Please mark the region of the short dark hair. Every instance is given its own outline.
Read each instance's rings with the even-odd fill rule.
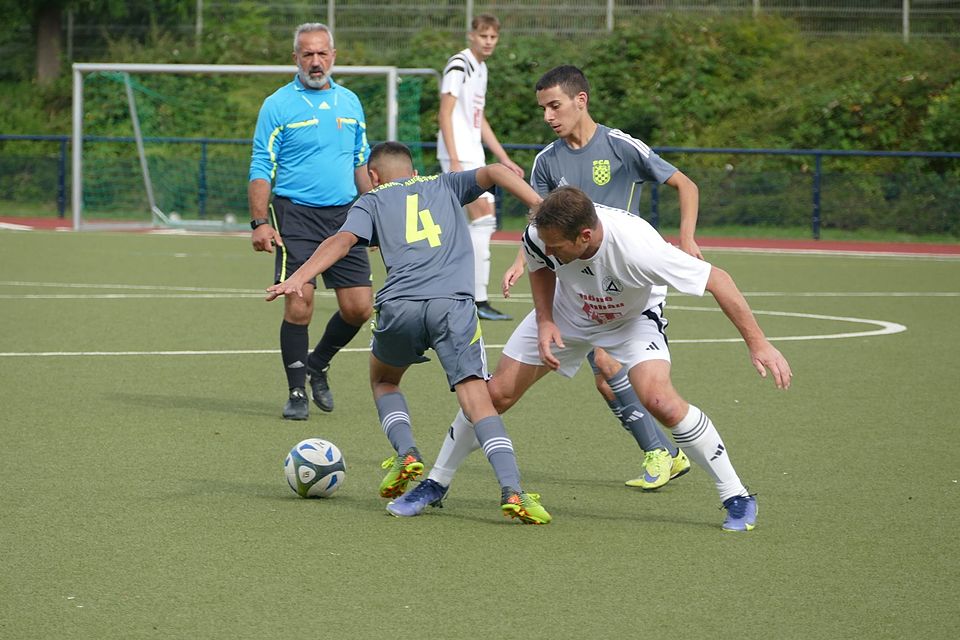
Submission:
[[[595,229],[599,222],[594,204],[588,196],[578,188],[570,186],[562,186],[549,193],[538,206],[532,217],[533,224],[538,228],[549,228],[556,229],[566,240],[573,240],[577,238],[582,230],[586,228]]]
[[[572,65],[561,65],[546,72],[538,81],[535,87],[536,92],[558,86],[567,95],[572,97],[581,92],[585,93],[589,96],[589,84],[583,72],[578,68]]]
[[[494,14],[484,13],[474,17],[471,22],[471,31],[477,31],[484,27],[488,27],[492,28],[499,33],[501,26],[500,22]]]
[[[412,165],[413,163],[412,154],[409,148],[405,145],[399,142],[391,141],[377,143],[371,151],[368,162],[369,165],[374,165],[383,159],[406,160]]]

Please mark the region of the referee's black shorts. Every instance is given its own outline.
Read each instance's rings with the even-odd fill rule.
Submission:
[[[270,204],[271,222],[281,235],[283,246],[277,248],[275,263],[275,283],[282,282],[308,260],[325,239],[337,233],[345,221],[350,205],[323,207],[313,207],[295,204],[287,198],[275,196]],[[372,285],[372,276],[366,247],[358,245],[353,247],[347,255],[321,275],[326,289],[333,289]],[[316,278],[309,280],[316,288]]]

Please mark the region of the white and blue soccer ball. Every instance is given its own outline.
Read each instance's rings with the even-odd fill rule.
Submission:
[[[345,461],[339,448],[331,442],[318,438],[309,438],[295,445],[285,459],[284,470],[288,484],[293,491],[302,498],[326,498],[336,492],[344,482],[346,470]]]

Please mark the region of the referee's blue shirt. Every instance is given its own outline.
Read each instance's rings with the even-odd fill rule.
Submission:
[[[298,204],[317,207],[349,204],[357,195],[354,169],[367,163],[369,151],[364,113],[358,97],[351,91],[330,80],[330,89],[314,90],[305,87],[296,76],[293,81],[266,98],[260,110],[254,134],[249,180],[261,179],[274,183],[273,192]]]

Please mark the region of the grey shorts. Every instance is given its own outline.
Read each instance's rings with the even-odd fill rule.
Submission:
[[[450,388],[472,376],[484,380],[489,379],[485,349],[473,299],[459,300],[443,298],[423,301],[399,300],[385,302],[378,307],[373,336],[372,352],[374,356],[390,366],[401,367],[429,361],[423,354],[429,347],[435,351],[447,377]]]
[[[345,221],[350,205],[327,207],[312,207],[296,204],[286,198],[276,196],[270,206],[271,222],[281,235],[283,246],[277,248],[275,262],[275,283],[282,282],[310,258],[320,244],[327,238],[337,233]],[[353,247],[347,255],[321,275],[326,289],[332,289],[362,286],[372,286],[372,276],[366,247],[358,245]],[[309,280],[316,287],[316,278]]]

